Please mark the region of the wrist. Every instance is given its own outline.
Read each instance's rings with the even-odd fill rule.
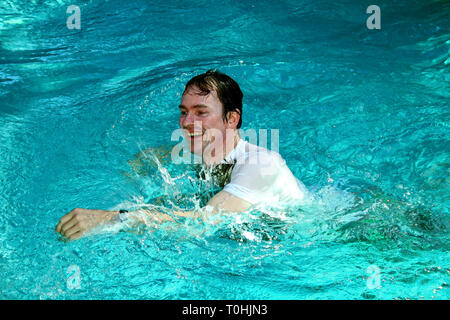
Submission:
[[[105,222],[108,221],[114,220],[118,216],[120,212],[118,211],[112,211],[104,210],[103,213],[104,213],[103,218]]]
[[[124,222],[126,219],[126,215],[128,212],[128,210],[122,209],[121,210],[115,211],[115,220],[119,222]]]

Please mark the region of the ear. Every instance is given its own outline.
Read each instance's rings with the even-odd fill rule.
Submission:
[[[239,122],[240,118],[240,114],[238,110],[234,111],[229,111],[226,118],[227,120],[227,124],[231,127],[236,128]]]

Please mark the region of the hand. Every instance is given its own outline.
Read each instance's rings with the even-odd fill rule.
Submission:
[[[118,211],[95,210],[76,208],[69,213],[62,217],[56,227],[56,231],[68,239],[73,240],[80,238],[83,234],[89,231],[97,226],[102,223],[110,220],[118,214]]]

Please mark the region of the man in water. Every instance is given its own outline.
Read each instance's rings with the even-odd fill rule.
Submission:
[[[238,129],[242,126],[242,101],[243,95],[238,84],[228,76],[217,71],[210,70],[205,73],[195,76],[186,84],[179,107],[180,113],[179,124],[191,153],[201,158],[204,166],[213,169],[225,165],[229,165],[232,171],[222,190],[213,196],[202,210],[202,214],[215,214],[219,212],[225,212],[236,213],[245,211],[253,205],[263,203],[273,203],[294,200],[301,200],[305,198],[307,191],[305,187],[292,173],[278,153],[249,143],[240,138]],[[118,211],[96,210],[76,208],[61,218],[55,230],[70,240],[76,239],[100,224],[118,219],[123,214],[123,210]],[[142,221],[137,214],[144,214],[156,222],[161,222],[174,220],[171,216],[160,212],[145,210],[136,211],[135,219]],[[177,211],[172,213],[176,216],[198,218],[200,213],[191,211]]]

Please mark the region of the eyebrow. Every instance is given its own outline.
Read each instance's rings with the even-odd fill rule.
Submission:
[[[191,107],[197,109],[204,108],[209,108],[209,106],[202,104],[197,104]],[[188,109],[183,105],[179,105],[179,109]]]

